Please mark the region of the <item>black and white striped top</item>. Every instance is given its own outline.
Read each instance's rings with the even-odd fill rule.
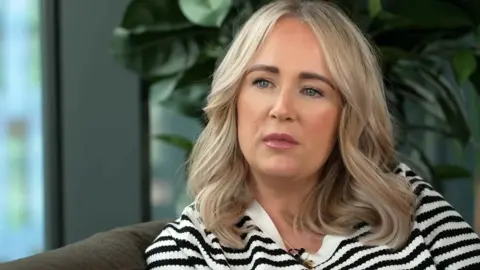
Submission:
[[[473,230],[441,195],[432,189],[430,185],[423,181],[402,163],[397,169],[397,173],[405,177],[411,185],[420,202],[410,237],[404,248],[394,251],[385,246],[365,246],[357,240],[358,236],[368,232],[368,225],[361,228],[352,236],[345,237],[335,236],[326,236],[321,248],[317,254],[301,254],[314,262],[315,269],[396,269],[429,269],[480,269],[480,239]],[[198,212],[191,206],[186,208],[180,218],[166,226],[152,244],[146,250],[146,258],[148,269],[256,269],[281,269],[307,269],[287,252],[273,223],[258,203],[254,203],[247,211],[245,215],[237,225],[241,227],[254,226],[253,230],[244,235],[245,247],[241,249],[233,249],[220,245],[217,237],[203,228]]]

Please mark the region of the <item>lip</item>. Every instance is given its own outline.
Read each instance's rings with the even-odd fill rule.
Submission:
[[[288,134],[282,133],[272,133],[268,135],[263,139],[263,140],[266,145],[267,146],[271,148],[278,149],[287,149],[292,148],[299,144],[293,137]]]

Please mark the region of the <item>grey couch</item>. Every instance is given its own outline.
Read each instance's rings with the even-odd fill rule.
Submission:
[[[147,246],[151,244],[154,239],[165,225],[166,221],[156,221],[125,227],[119,228],[94,235],[86,239],[64,247],[42,253],[29,257],[1,264],[0,265],[0,270],[56,270],[60,269],[73,270],[145,270],[146,266],[144,256],[144,252]]]

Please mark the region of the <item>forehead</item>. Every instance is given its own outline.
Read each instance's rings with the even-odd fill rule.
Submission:
[[[270,32],[266,37],[253,59],[252,64],[260,64],[275,65],[282,69],[288,68],[295,69],[305,69],[313,71],[326,71],[326,65],[322,49],[317,37],[308,24],[297,18],[291,17],[287,17],[281,19],[275,24]]]

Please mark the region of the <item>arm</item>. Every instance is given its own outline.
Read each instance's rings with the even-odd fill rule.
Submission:
[[[195,269],[209,269],[201,254],[199,249],[192,243],[182,239],[182,231],[176,227],[179,223],[171,223],[165,227],[165,228],[150,246],[146,249],[145,254],[147,265],[147,270],[172,269],[180,270]]]
[[[413,176],[410,180],[413,185],[419,200],[419,204],[416,215],[416,222],[419,227],[436,265],[438,269],[480,269],[480,241],[479,237],[470,226],[466,223],[458,212],[437,192],[428,184],[424,182],[417,176],[410,172],[410,176]]]

